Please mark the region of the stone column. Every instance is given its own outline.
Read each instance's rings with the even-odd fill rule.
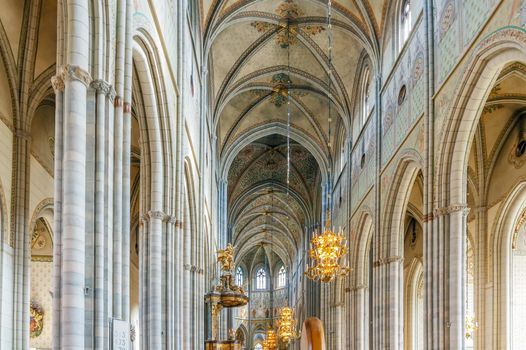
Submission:
[[[105,178],[104,185],[104,263],[103,295],[104,311],[105,318],[103,323],[104,329],[105,339],[109,339],[111,335],[111,331],[109,319],[113,314],[113,255],[113,232],[114,209],[113,205],[114,201],[113,189],[114,179],[114,115],[115,91],[111,88],[105,104],[106,115],[104,123],[104,139],[105,151],[104,158],[105,162],[104,169],[104,174]]]
[[[113,312],[113,317],[117,319],[122,319],[122,311],[123,301],[122,297],[123,287],[123,210],[123,179],[124,115],[124,87],[125,65],[126,29],[126,2],[123,0],[117,0],[117,12],[116,16],[117,24],[116,32],[115,83],[116,96],[114,102],[115,111],[114,140],[114,164],[113,191],[114,201],[113,206],[114,210],[113,229]]]
[[[56,90],[64,90],[63,94],[58,95],[62,106],[57,105],[57,110],[62,109],[63,114],[58,114],[57,132],[58,146],[62,146],[62,150],[58,152],[59,157],[54,162],[62,162],[54,168],[60,172],[55,174],[59,181],[56,185],[56,197],[60,210],[54,214],[58,224],[55,233],[59,240],[55,248],[60,247],[60,252],[55,253],[56,262],[54,267],[60,267],[60,275],[56,275],[54,288],[54,318],[60,322],[59,332],[55,332],[53,348],[58,349],[84,349],[84,329],[85,325],[84,310],[85,294],[85,214],[86,144],[86,126],[87,88],[91,80],[88,70],[89,52],[89,7],[87,0],[71,0],[67,5],[66,53],[65,65],[58,68],[53,84]]]
[[[449,213],[450,222],[448,235],[449,253],[446,259],[446,265],[448,265],[449,277],[447,281],[449,296],[448,309],[449,318],[448,322],[449,330],[449,348],[464,349],[465,333],[464,307],[465,295],[464,280],[466,269],[465,253],[466,249],[467,225],[466,219],[469,209],[465,206],[456,206],[450,208]]]
[[[359,350],[369,349],[368,336],[368,327],[367,323],[369,322],[368,307],[367,305],[369,301],[367,297],[367,287],[363,285],[359,285],[351,288],[350,295],[350,303],[348,311],[351,317],[351,321],[349,327],[349,337],[348,348]]]
[[[403,349],[403,262],[403,258],[399,256],[392,256],[390,257],[377,259],[373,264],[373,310],[370,310],[374,315],[373,333],[374,349]]]
[[[53,335],[53,350],[59,350],[61,345],[60,339],[61,329],[61,282],[62,242],[62,204],[63,200],[62,183],[63,142],[63,135],[64,81],[58,76],[52,78],[52,85],[55,92],[55,138],[54,161],[54,236],[52,289],[52,303],[53,321],[52,325]]]
[[[465,243],[467,231],[466,217],[469,210],[465,205],[454,205],[436,209],[433,221],[434,227],[433,257],[435,262],[432,267],[433,283],[428,288],[432,294],[429,299],[433,302],[433,308],[438,311],[432,315],[428,315],[428,321],[433,324],[432,343],[430,347],[435,348],[463,349],[464,344],[464,303]]]
[[[97,349],[102,349],[104,345],[105,335],[105,324],[108,316],[105,309],[106,302],[104,298],[105,290],[106,248],[105,233],[106,217],[105,208],[106,174],[105,170],[106,166],[106,131],[107,107],[112,91],[111,85],[107,82],[102,80],[95,80],[91,83],[91,87],[95,90],[95,132],[94,151],[95,155],[94,178],[95,185],[94,210],[94,265],[93,297],[94,301],[93,310],[93,323],[94,347]]]
[[[85,192],[86,166],[86,92],[90,79],[89,73],[82,67],[87,67],[87,42],[82,42],[81,38],[89,33],[88,24],[88,9],[87,2],[79,1],[72,1],[68,6],[69,22],[68,26],[69,44],[74,43],[69,49],[71,58],[70,62],[79,63],[83,65],[75,65],[69,64],[61,68],[61,74],[65,84],[64,101],[64,121],[63,180],[62,187],[63,197],[61,237],[62,241],[61,291],[61,319],[62,323],[60,341],[62,349],[84,349],[84,331],[85,255]],[[85,50],[86,57],[78,56]]]
[[[149,306],[148,310],[148,314],[144,315],[148,320],[149,343],[147,348],[152,349],[162,349],[163,330],[161,313],[162,315],[162,258],[161,254],[162,250],[162,226],[165,215],[162,211],[150,211],[148,214],[149,219],[148,250],[149,257],[147,270],[149,275],[148,278],[148,302]]]
[[[148,312],[149,308],[148,299],[148,273],[146,270],[148,266],[149,255],[148,254],[148,238],[149,224],[148,215],[143,215],[140,220],[139,255],[139,295],[140,317],[139,319],[140,323],[140,349],[148,349],[149,345],[149,327]]]
[[[130,321],[130,234],[131,236],[130,227],[131,223],[130,214],[130,207],[131,149],[131,131],[132,117],[131,113],[132,91],[132,48],[133,40],[132,33],[133,29],[132,6],[131,1],[126,1],[126,17],[124,71],[124,92],[123,96],[124,100],[123,109],[123,135],[122,174],[123,178],[122,189],[122,285],[122,319],[128,322]]]
[[[14,290],[12,291],[14,294],[14,342],[13,344],[15,349],[25,349],[29,347],[29,277],[30,261],[31,255],[30,246],[31,234],[28,230],[29,212],[30,140],[30,136],[29,132],[19,129],[14,136],[12,182],[11,215],[11,244],[14,248]]]

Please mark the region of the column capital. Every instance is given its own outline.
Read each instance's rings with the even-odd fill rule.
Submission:
[[[447,215],[458,212],[461,212],[463,216],[467,216],[469,212],[470,208],[465,204],[453,204],[445,207],[437,208],[434,211],[434,215],[435,217]]]
[[[92,80],[90,73],[79,66],[67,64],[57,69],[57,74],[51,78],[51,82],[55,92],[64,91],[65,87],[65,82],[74,80],[82,82],[86,87],[89,87]]]
[[[376,267],[377,267],[390,264],[394,262],[398,262],[398,261],[402,262],[403,261],[403,257],[401,256],[391,256],[389,257],[381,258],[373,262],[373,266]]]
[[[101,93],[107,96],[108,98],[113,93],[114,95],[114,91],[112,85],[108,82],[104,80],[100,79],[95,79],[97,80],[93,80],[90,84],[90,87],[94,89],[99,93]]]
[[[55,93],[62,92],[64,91],[65,87],[64,78],[63,80],[62,76],[57,74],[51,78],[51,83]]]
[[[31,133],[21,128],[17,128],[15,132],[17,139],[22,139],[22,140],[30,142],[32,138],[31,135]]]
[[[352,287],[349,287],[345,289],[345,292],[350,293],[350,292],[354,292],[366,289],[367,287],[367,285],[363,284],[359,284]]]
[[[178,219],[175,215],[168,215],[167,213],[163,219],[164,222],[175,225],[175,227],[182,227],[182,221]]]
[[[167,215],[162,211],[148,211],[147,216],[150,219],[154,219],[164,221],[164,220]]]

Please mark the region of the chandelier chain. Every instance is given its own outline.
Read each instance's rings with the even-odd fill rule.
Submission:
[[[292,84],[290,76],[290,45],[288,45],[287,50],[287,68],[288,70],[287,75],[288,79],[287,86],[288,84],[287,91],[287,180],[286,178],[287,186],[287,198],[290,193],[290,170],[291,166],[290,151],[290,139],[291,117],[291,90]],[[290,19],[287,23],[288,29],[288,35],[290,35]]]
[[[331,95],[333,67],[332,64],[333,37],[332,28],[332,0],[328,0],[327,5],[327,26],[328,48],[328,70],[327,68],[328,82],[327,96],[328,104],[328,142],[329,160],[332,153],[332,131],[331,127],[332,123],[332,106]],[[326,226],[331,224],[332,209],[331,200],[331,189],[326,187],[327,195],[327,209]],[[328,168],[328,178],[330,184],[331,174],[331,165]]]

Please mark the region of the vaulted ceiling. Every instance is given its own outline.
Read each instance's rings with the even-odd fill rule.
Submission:
[[[223,1],[219,0],[202,2],[205,55],[209,69],[211,109],[221,152],[256,129],[270,123],[285,124],[287,120],[287,88],[290,83],[291,109],[291,124],[294,129],[314,141],[329,159],[328,95],[331,99],[333,120],[331,138],[334,138],[336,123],[340,123],[349,129],[358,64],[364,55],[375,56],[377,37],[386,10],[383,1],[342,1],[333,3],[333,43],[332,78],[329,83],[328,70],[327,0],[259,0]]]
[[[328,57],[327,0],[203,0],[201,5],[205,60],[208,67],[210,110],[221,160],[228,173],[229,222],[239,256],[245,255],[258,244],[272,242],[274,252],[289,266],[302,244],[305,226],[316,222],[321,202],[321,179],[331,165],[334,151],[327,145],[335,143],[338,129],[350,130],[359,68],[365,57],[377,57],[379,37],[384,25],[388,1],[349,0],[333,1],[332,22],[332,67]],[[292,135],[290,184],[288,194],[286,189],[287,151],[286,135]],[[290,110],[290,133],[288,126]],[[329,128],[329,113],[332,118]],[[329,81],[329,69],[332,73]]]
[[[288,143],[285,136],[273,134],[259,139],[246,146],[238,153],[229,169],[228,178],[229,221],[232,229],[232,239],[237,248],[238,258],[244,258],[254,247],[263,243],[276,253],[285,264],[290,266],[302,242],[304,227],[312,222],[316,203],[319,199],[320,173],[317,161],[306,148],[294,141]],[[291,163],[289,168],[287,160],[290,148]]]

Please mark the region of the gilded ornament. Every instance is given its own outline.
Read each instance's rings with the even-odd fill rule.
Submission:
[[[315,234],[311,240],[311,248],[308,252],[313,265],[307,267],[305,274],[309,279],[315,280],[319,280],[326,283],[333,281],[337,277],[345,277],[351,270],[342,262],[342,258],[347,255],[348,251],[346,238],[341,230],[337,233],[332,230],[330,220],[330,214],[328,211],[327,216],[327,223],[323,234]]]
[[[222,268],[222,271],[226,272],[230,272],[232,271],[234,266],[233,259],[233,255],[234,247],[229,243],[225,249],[218,250],[217,253],[217,259],[220,264]]]
[[[267,22],[257,21],[250,23],[257,31],[261,33],[276,29],[278,30],[276,36],[276,43],[282,48],[287,48],[298,43],[298,35],[301,29],[307,36],[313,36],[320,33],[326,29],[322,26],[312,25],[302,25],[298,23],[297,19],[305,14],[298,5],[292,0],[286,0],[276,8],[275,12],[280,18],[280,24],[275,24]]]
[[[298,338],[298,335],[296,331],[296,326],[297,322],[294,316],[294,311],[291,307],[285,306],[280,310],[279,317],[277,323],[277,330],[278,336],[280,340],[283,344],[288,345],[294,340]]]

